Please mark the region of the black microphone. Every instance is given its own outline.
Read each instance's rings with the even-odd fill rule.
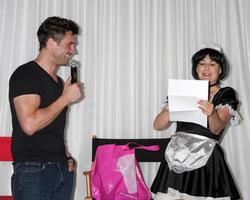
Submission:
[[[71,60],[69,64],[71,68],[71,84],[72,84],[78,81],[78,68],[80,63],[78,62],[80,61],[73,60],[72,61]]]

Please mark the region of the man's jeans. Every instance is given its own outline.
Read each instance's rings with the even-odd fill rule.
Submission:
[[[58,163],[49,162],[45,163],[35,162],[25,162],[21,163],[13,163],[14,168],[14,172],[12,176],[12,193],[14,197],[14,200],[70,200],[72,191],[73,183],[74,172],[69,172],[67,165],[62,165]]]

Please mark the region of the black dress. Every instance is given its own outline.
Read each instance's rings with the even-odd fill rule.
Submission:
[[[167,193],[169,187],[170,188],[189,195],[203,197],[211,197],[215,198],[226,197],[231,197],[231,199],[240,199],[240,196],[224,157],[223,151],[218,143],[216,144],[214,149],[205,166],[195,169],[191,171],[186,171],[182,173],[176,173],[172,170],[169,170],[168,164],[165,159],[161,164],[151,187],[151,191],[154,193],[160,192],[163,193]],[[226,106],[230,106],[230,112],[232,116],[232,120],[234,120],[238,103],[235,93],[233,89],[229,87],[224,87],[226,88],[222,88],[217,92],[212,101],[215,107]],[[177,122],[177,132],[185,132],[205,136],[219,141],[223,131],[217,135],[213,134],[209,129],[204,127],[197,124],[184,122]]]

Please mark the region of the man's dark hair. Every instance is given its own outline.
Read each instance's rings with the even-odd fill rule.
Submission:
[[[78,34],[79,32],[79,28],[77,24],[74,21],[67,19],[55,16],[54,16],[46,19],[40,26],[37,32],[37,34],[40,46],[39,49],[40,50],[45,47],[47,42],[49,38],[52,38],[58,42],[60,42],[65,34],[66,32],[70,31],[74,34]]]
[[[224,79],[228,75],[229,71],[229,67],[226,59],[223,53],[220,52],[214,49],[210,48],[204,48],[195,53],[192,58],[192,76],[196,79],[198,80],[199,79],[198,75],[196,71],[197,66],[201,60],[205,58],[208,54],[210,58],[210,59],[214,61],[219,64],[221,69],[221,73],[219,74],[218,81],[219,82]]]

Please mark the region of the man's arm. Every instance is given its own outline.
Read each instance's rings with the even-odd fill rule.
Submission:
[[[24,131],[28,135],[33,135],[37,131],[45,127],[51,123],[58,115],[63,109],[67,105],[76,101],[80,99],[81,95],[80,83],[70,84],[70,79],[65,83],[63,92],[61,96],[55,101],[46,108],[39,108],[40,102],[40,96],[36,94],[31,94],[18,96],[13,99],[14,105],[20,125]]]

